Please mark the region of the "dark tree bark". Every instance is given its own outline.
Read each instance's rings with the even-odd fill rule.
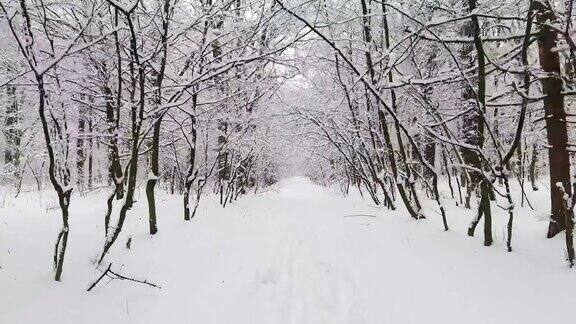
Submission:
[[[563,84],[561,76],[559,52],[556,50],[558,33],[555,29],[549,28],[547,24],[552,24],[557,20],[552,9],[540,1],[534,1],[536,19],[540,26],[540,32],[538,36],[538,44],[540,64],[543,71],[547,73],[546,77],[540,78],[545,96],[544,101],[544,109],[546,124],[550,173],[551,207],[551,218],[547,236],[551,238],[565,229],[572,226],[572,218],[566,207],[566,202],[563,196],[563,191],[571,196],[570,165],[569,154],[567,148],[568,135],[567,133],[566,114],[562,92]]]
[[[538,146],[535,142],[533,145],[531,159],[529,169],[529,177],[533,191],[537,191],[539,189],[537,183],[536,183],[538,175],[537,165],[538,163]]]
[[[436,142],[431,139],[427,138],[423,140],[425,141],[424,154],[426,160],[430,165],[434,167],[436,163]],[[427,178],[432,178],[433,176],[429,170],[425,169],[424,173]]]
[[[464,34],[473,37],[478,66],[478,71],[475,79],[478,87],[476,91],[473,89],[471,84],[466,83],[463,98],[469,113],[464,115],[464,142],[475,149],[463,148],[462,153],[463,161],[473,169],[470,173],[470,181],[468,184],[468,190],[465,202],[466,207],[470,208],[470,199],[473,192],[480,185],[480,202],[478,208],[478,216],[473,222],[469,228],[469,235],[473,237],[475,226],[482,216],[484,217],[484,245],[488,246],[492,244],[491,212],[490,200],[491,196],[491,185],[482,173],[483,167],[481,152],[480,151],[484,145],[485,127],[484,123],[486,86],[485,57],[477,14],[472,14],[469,22],[464,25]],[[462,53],[464,59],[468,59],[468,64],[473,64],[474,61],[471,56],[472,48],[465,48]],[[468,0],[468,7],[470,14],[476,11],[476,0]]]
[[[564,98],[562,94],[563,84],[560,67],[560,60],[557,48],[558,31],[548,26],[555,23],[557,18],[547,2],[534,1],[536,19],[540,26],[540,32],[538,36],[538,43],[540,64],[542,69],[547,75],[541,79],[544,95],[544,109],[547,133],[550,179],[551,201],[551,219],[549,225],[547,238],[553,237],[562,231],[566,229],[566,246],[570,265],[574,265],[574,253],[572,233],[573,229],[573,212],[564,196],[572,196],[570,173],[570,158],[567,146],[568,139],[565,107],[564,106]]]
[[[20,116],[20,109],[16,87],[17,86],[9,85],[6,88],[7,102],[9,102],[6,108],[6,112],[4,120],[5,130],[4,132],[6,143],[6,150],[1,154],[4,154],[5,164],[12,166],[16,170],[20,165],[21,153],[20,148],[22,137],[22,131],[19,125],[21,119]]]
[[[86,113],[86,107],[81,106],[79,110],[78,125],[78,129],[76,143],[76,161],[77,183],[80,188],[80,192],[83,192],[85,175],[86,155],[85,143],[86,123],[85,117]]]
[[[98,263],[102,262],[106,254],[114,244],[118,237],[123,227],[128,212],[132,207],[134,203],[134,196],[136,185],[136,181],[138,170],[138,159],[140,144],[141,130],[142,122],[144,118],[145,94],[145,68],[141,63],[140,55],[138,51],[137,38],[133,20],[131,15],[137,6],[132,7],[130,11],[126,11],[122,8],[117,6],[115,2],[108,0],[108,3],[116,9],[124,14],[128,24],[130,35],[130,50],[131,58],[129,66],[131,78],[130,100],[131,104],[131,135],[132,139],[130,157],[128,168],[128,178],[125,199],[120,211],[118,220],[113,232],[108,234],[103,250],[99,258]],[[138,93],[138,100],[136,100],[136,93]]]
[[[146,193],[149,211],[149,231],[152,236],[157,232],[157,221],[155,197],[155,187],[159,177],[159,154],[161,125],[164,113],[159,111],[155,114],[151,147],[151,162],[150,160],[151,175],[147,181],[146,188]],[[170,0],[164,0],[162,20],[161,48],[160,67],[156,77],[155,86],[156,88],[155,103],[158,110],[162,103],[162,85],[164,78],[167,58],[168,46],[167,42],[170,17]]]
[[[194,215],[191,215],[190,204],[190,195],[191,189],[194,183],[198,181],[198,171],[195,164],[196,158],[197,135],[196,122],[196,117],[193,115],[191,117],[191,135],[192,137],[190,142],[189,163],[190,163],[185,181],[185,186],[183,198],[184,212],[184,219],[187,221],[191,219]],[[195,93],[192,98],[193,114],[194,114],[196,108],[197,102],[197,94]]]
[[[48,167],[49,171],[49,178],[58,196],[58,200],[62,215],[62,228],[58,236],[54,253],[55,280],[60,282],[63,269],[64,259],[67,245],[69,230],[69,206],[72,189],[67,187],[68,183],[61,185],[57,178],[57,171],[56,160],[52,140],[46,115],[46,92],[44,86],[43,74],[36,74],[36,78],[39,97],[39,114],[42,125],[45,142],[48,154],[49,163]],[[69,172],[67,169],[63,172]]]
[[[111,88],[106,84],[103,86],[102,91],[106,99],[106,119],[108,126],[109,143],[108,144],[108,155],[109,165],[108,170],[109,180],[114,184],[114,191],[107,200],[107,211],[104,219],[105,237],[107,238],[109,234],[109,229],[110,219],[113,209],[113,202],[115,198],[120,201],[124,196],[124,180],[122,167],[120,161],[118,140],[120,127],[120,110],[122,103],[122,91],[123,87],[122,68],[122,59],[120,46],[120,42],[117,30],[114,34],[115,51],[117,64],[117,79],[116,100],[113,99],[113,93]],[[115,26],[118,27],[119,13],[118,9],[115,9],[114,20]]]
[[[485,82],[476,76],[469,79],[469,81],[463,81],[463,87],[462,98],[466,112],[463,116],[462,122],[463,142],[468,145],[479,148],[483,147],[484,139],[484,129],[479,104],[477,94],[472,85],[475,81],[480,87],[480,82]],[[477,171],[464,171],[469,173],[468,181],[462,181],[462,183],[466,183],[467,189],[465,200],[465,208],[471,208],[471,198],[474,192],[479,189],[479,185],[482,179],[482,174]],[[477,170],[481,170],[481,159],[478,152],[472,149],[462,148],[461,155],[465,164]],[[466,44],[461,47],[460,54],[466,68],[470,68],[476,64],[473,54],[475,48],[474,44]],[[472,37],[480,36],[477,29],[478,23],[477,18],[465,21],[462,27],[462,32],[463,36]],[[476,6],[475,0],[468,0],[468,11],[472,11]],[[484,57],[477,53],[479,64],[484,61]]]
[[[92,189],[94,180],[94,155],[93,153],[95,148],[94,145],[95,139],[92,135],[94,131],[93,112],[92,110],[89,110],[88,119],[88,126],[87,124],[89,134],[91,134],[90,138],[87,141],[87,147],[86,151],[88,156],[87,159],[87,171],[88,175],[87,184],[87,189]],[[90,100],[93,103],[93,99],[91,95]]]

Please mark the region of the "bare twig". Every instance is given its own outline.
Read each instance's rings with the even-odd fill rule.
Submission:
[[[99,278],[96,280],[88,287],[87,291],[90,291],[97,286],[97,285],[104,277],[108,277],[112,280],[117,279],[122,280],[126,280],[130,281],[147,285],[156,288],[161,289],[161,287],[155,284],[150,282],[146,279],[142,280],[135,279],[133,278],[127,277],[116,272],[115,272],[111,269],[112,263],[110,263],[106,269],[107,270],[103,271]]]

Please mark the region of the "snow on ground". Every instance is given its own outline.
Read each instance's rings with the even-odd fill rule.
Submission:
[[[482,247],[482,229],[480,224],[475,238],[466,237],[466,226],[474,213],[449,204],[450,232],[443,233],[439,215],[431,208],[426,209],[427,220],[413,221],[401,210],[393,212],[375,207],[355,193],[346,198],[332,190],[317,186],[303,178],[290,178],[266,192],[245,197],[225,209],[218,206],[215,197],[206,197],[196,218],[187,223],[182,218],[180,199],[164,194],[160,196],[159,233],[153,237],[147,235],[145,196],[141,194],[117,245],[107,259],[122,274],[158,283],[162,290],[124,281],[102,282],[92,293],[84,290],[100,274],[93,263],[103,245],[104,191],[73,199],[69,246],[65,261],[63,283],[52,282],[51,260],[53,246],[60,224],[56,201],[51,194],[26,193],[0,207],[0,323],[203,323],[322,323],[542,323],[571,320],[576,298],[576,270],[569,270],[563,260],[562,236],[549,240],[544,238],[546,223],[535,217],[547,211],[547,192],[529,193],[536,210],[517,209],[513,253],[505,252],[504,236],[506,219],[500,210],[494,222],[495,246]],[[123,248],[129,235],[133,239],[131,251]]]

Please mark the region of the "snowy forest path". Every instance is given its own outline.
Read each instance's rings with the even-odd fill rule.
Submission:
[[[519,216],[515,253],[506,253],[503,237],[496,236],[495,247],[483,248],[480,237],[471,239],[464,234],[471,214],[454,206],[449,210],[452,231],[443,233],[439,217],[430,206],[425,209],[428,219],[414,222],[403,210],[391,211],[372,205],[357,194],[344,197],[336,190],[319,186],[304,178],[285,179],[266,191],[245,196],[226,208],[220,207],[216,197],[205,197],[196,217],[189,222],[182,221],[180,200],[166,193],[159,193],[159,233],[152,237],[147,234],[146,206],[139,201],[130,213],[120,241],[133,240],[130,251],[120,245],[106,257],[116,271],[128,276],[153,282],[163,287],[159,290],[127,281],[105,281],[88,294],[84,289],[100,272],[93,263],[102,247],[102,218],[105,206],[93,204],[102,197],[78,197],[72,207],[70,249],[67,255],[67,271],[62,284],[49,280],[53,271],[44,260],[51,256],[52,244],[47,244],[59,229],[54,197],[47,195],[40,201],[33,192],[0,209],[0,290],[11,294],[0,294],[0,323],[142,323],[335,324],[446,322],[451,323],[540,323],[563,320],[564,314],[551,311],[550,300],[567,310],[575,303],[576,276],[557,262],[560,256],[548,253],[558,250],[562,240],[545,240],[540,223]],[[505,215],[495,215],[495,228],[505,228]],[[574,282],[575,286],[559,290],[567,282]],[[503,300],[493,297],[504,292],[508,297]]]

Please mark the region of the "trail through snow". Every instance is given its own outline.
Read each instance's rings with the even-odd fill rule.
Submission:
[[[543,323],[570,319],[576,300],[576,274],[562,263],[562,238],[547,240],[542,236],[546,224],[519,211],[514,253],[505,253],[503,240],[505,217],[497,213],[495,221],[496,245],[489,248],[481,246],[481,227],[476,238],[465,237],[465,228],[473,213],[453,206],[449,211],[450,233],[442,232],[439,217],[432,208],[426,210],[427,220],[413,221],[402,211],[393,212],[375,207],[355,194],[345,197],[302,178],[292,178],[283,181],[269,191],[245,197],[226,209],[219,207],[214,197],[208,197],[195,219],[186,224],[182,219],[179,199],[166,195],[160,197],[160,233],[152,238],[147,233],[144,194],[130,215],[123,236],[108,258],[117,272],[159,284],[162,290],[124,281],[103,282],[91,293],[84,291],[88,284],[100,274],[93,263],[103,243],[102,219],[105,207],[101,196],[79,197],[73,202],[70,244],[62,284],[51,281],[50,257],[59,224],[58,211],[50,208],[54,198],[28,194],[0,209],[0,323],[241,323],[333,324],[342,323]],[[126,250],[123,243],[132,236],[132,250]]]

